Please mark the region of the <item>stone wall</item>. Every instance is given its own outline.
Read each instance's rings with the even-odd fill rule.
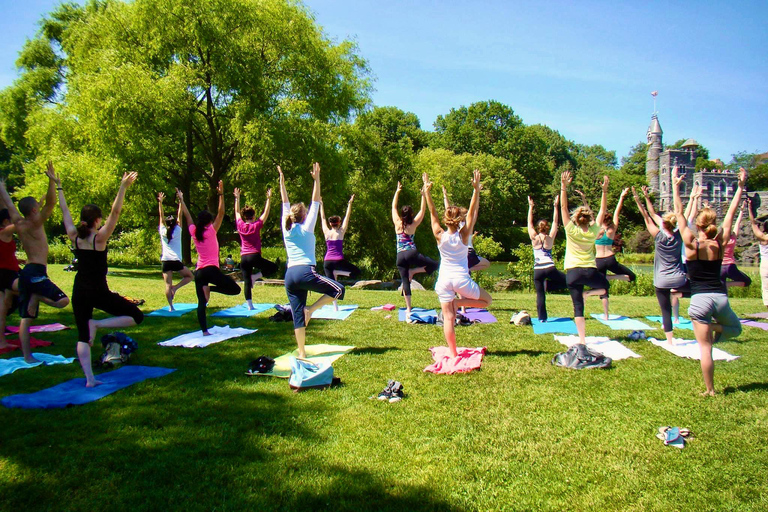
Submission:
[[[737,261],[742,264],[759,265],[759,250],[758,243],[755,238],[750,225],[747,213],[745,211],[745,216],[737,240]],[[757,192],[761,199],[761,205],[758,211],[757,221],[764,221],[768,220],[768,191]]]

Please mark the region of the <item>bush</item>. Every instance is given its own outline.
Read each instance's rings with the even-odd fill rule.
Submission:
[[[499,256],[503,251],[502,245],[494,240],[491,236],[486,236],[478,234],[477,236],[473,237],[473,245],[478,255],[492,261]]]
[[[633,253],[652,253],[654,248],[654,241],[649,232],[644,228],[639,228],[631,234],[627,233],[625,238],[627,250]]]

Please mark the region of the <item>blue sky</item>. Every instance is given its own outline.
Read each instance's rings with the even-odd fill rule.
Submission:
[[[666,143],[692,136],[710,149],[711,156],[728,161],[735,151],[768,151],[768,32],[763,21],[768,19],[768,1],[693,2],[566,1],[307,0],[307,4],[331,39],[355,39],[375,78],[373,100],[376,105],[392,105],[417,114],[424,128],[431,129],[436,116],[476,101],[494,99],[511,106],[526,124],[544,123],[580,144],[600,144],[622,156],[644,137],[653,109],[650,91],[659,90],[657,107]],[[3,16],[0,20],[0,88],[9,85],[16,75],[14,62],[25,38],[34,36],[40,16],[60,2],[51,0],[0,0]]]

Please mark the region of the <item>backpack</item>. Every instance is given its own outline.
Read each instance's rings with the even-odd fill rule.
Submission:
[[[104,353],[99,358],[98,366],[103,367],[111,367],[117,364],[123,364],[127,362],[131,353],[138,349],[138,345],[136,341],[121,332],[114,332],[103,336],[101,342],[105,349]]]
[[[522,310],[512,316],[510,322],[517,326],[527,325],[531,325],[531,316],[526,310]]]
[[[321,366],[316,365],[310,362],[291,357],[290,361],[292,372],[289,381],[289,386],[297,392],[306,389],[323,389],[339,382],[339,378],[334,378],[333,371],[333,367],[329,364]]]
[[[610,368],[612,359],[590,349],[585,344],[574,344],[565,352],[556,354],[550,363],[560,366],[573,369],[604,368]]]
[[[275,360],[266,356],[261,356],[250,363],[249,368],[250,373],[268,373],[273,369],[275,364]]]
[[[293,316],[291,308],[279,305],[274,306],[277,311],[273,316],[269,317],[269,320],[275,322],[293,322]]]

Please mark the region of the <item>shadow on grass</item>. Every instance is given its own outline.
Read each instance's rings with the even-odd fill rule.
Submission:
[[[390,351],[401,350],[401,348],[393,346],[389,346],[387,347],[374,347],[356,348],[350,353],[357,355],[376,355],[385,353]]]
[[[535,357],[543,355],[553,355],[553,353],[544,351],[531,350],[525,349],[520,350],[506,351],[489,351],[486,355],[505,357],[509,357],[520,356],[524,355],[527,356]]]
[[[155,270],[133,270],[129,271],[123,270],[109,270],[108,277],[136,278],[145,279],[158,279],[158,281],[162,281],[162,275],[160,267]]]
[[[768,382],[754,382],[756,383],[751,383],[734,387],[727,387],[723,390],[723,394],[730,394],[738,392],[764,391],[768,391]]]

